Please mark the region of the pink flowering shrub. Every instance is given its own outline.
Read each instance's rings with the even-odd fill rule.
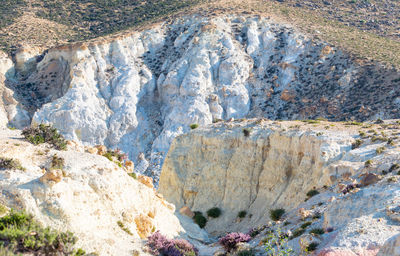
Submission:
[[[174,256],[198,256],[198,250],[191,244],[187,240],[181,239],[169,239],[164,236],[158,231],[157,231],[148,238],[147,245],[150,249],[150,251],[153,255]]]
[[[223,237],[219,239],[219,242],[224,248],[227,252],[230,252],[236,249],[238,243],[245,242],[249,242],[247,241],[251,240],[251,236],[248,234],[241,233],[237,233],[233,232],[235,233],[230,233]]]

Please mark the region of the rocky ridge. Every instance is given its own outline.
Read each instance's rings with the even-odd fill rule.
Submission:
[[[79,238],[77,246],[83,248],[90,255],[151,255],[145,250],[143,238],[146,238],[157,230],[168,237],[182,237],[196,242],[201,241],[208,242],[208,234],[181,215],[179,220],[174,213],[175,207],[164,199],[153,187],[148,177],[138,176],[136,179],[128,175],[127,171],[105,157],[96,154],[86,153],[91,148],[86,148],[78,143],[70,142],[67,151],[59,151],[46,144],[35,146],[25,141],[18,130],[0,129],[0,159],[9,158],[20,162],[22,166],[18,170],[0,167],[0,205],[28,212],[33,215],[36,220],[45,225],[61,231],[71,231]],[[63,161],[62,167],[52,168],[52,160],[55,156]]]
[[[2,62],[6,63],[2,71],[4,83],[8,87],[3,89],[3,117],[3,124],[19,127],[27,126],[33,117],[33,123],[53,123],[68,139],[80,141],[87,145],[102,144],[125,151],[135,163],[138,171],[153,176],[157,181],[163,159],[173,138],[189,131],[189,124],[207,125],[218,119],[265,117],[272,119],[297,119],[323,117],[336,120],[353,119],[398,118],[399,92],[396,84],[399,78],[397,72],[378,65],[360,66],[344,53],[325,43],[307,37],[288,25],[279,24],[268,18],[261,17],[220,15],[216,17],[182,17],[172,22],[156,25],[151,29],[106,41],[55,48],[43,52],[34,48],[25,48],[17,52],[13,61],[2,56]]]

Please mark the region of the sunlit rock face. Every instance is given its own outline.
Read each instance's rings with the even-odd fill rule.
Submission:
[[[17,53],[14,64],[16,72],[7,76],[6,85],[12,89],[26,113],[12,116],[9,120],[19,126],[26,124],[26,116],[33,116],[33,123],[51,122],[69,139],[80,140],[86,144],[104,144],[128,152],[139,170],[156,178],[156,183],[163,160],[173,138],[190,130],[189,125],[195,123],[201,126],[209,124],[218,119],[265,117],[272,119],[292,119],[313,118],[322,116],[331,119],[358,119],[398,117],[399,88],[390,83],[395,72],[378,66],[358,66],[344,53],[325,43],[308,38],[291,27],[277,23],[267,18],[223,15],[217,17],[207,18],[198,16],[182,17],[170,23],[159,24],[148,30],[127,34],[121,37],[77,45],[50,49],[40,55],[33,49],[24,49]]]

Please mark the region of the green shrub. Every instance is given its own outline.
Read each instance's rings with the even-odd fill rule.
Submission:
[[[301,228],[304,229],[305,229],[313,223],[309,221],[310,222],[306,222],[301,225]]]
[[[313,220],[318,219],[322,218],[321,217],[321,213],[320,212],[316,212],[312,217]]]
[[[137,179],[137,177],[136,173],[128,173],[128,175],[135,179]]]
[[[67,146],[67,142],[62,135],[58,132],[56,128],[54,128],[50,125],[41,124],[37,127],[33,127],[25,128],[22,133],[23,136],[30,142],[35,145],[38,145],[44,143],[48,143],[50,144],[58,150],[66,150]]]
[[[363,138],[367,135],[366,134],[364,131],[359,131],[359,136]]]
[[[309,199],[310,198],[314,196],[319,194],[319,192],[317,190],[313,189],[309,191],[308,191],[306,195]]]
[[[19,160],[15,159],[9,158],[0,157],[0,171],[1,169],[18,170],[22,170],[24,171],[25,169],[21,164]]]
[[[301,228],[297,228],[299,229],[294,230],[291,237],[289,238],[292,239],[293,239],[302,235],[305,231],[305,230]]]
[[[191,124],[190,127],[192,130],[197,128],[200,126],[197,124]]]
[[[125,226],[122,221],[117,221],[118,226],[124,231],[128,234],[132,236],[133,235],[131,231],[126,227]]]
[[[245,218],[247,214],[247,211],[243,211],[245,210],[241,211],[238,213],[238,218]]]
[[[55,153],[55,155],[53,155],[51,163],[51,168],[49,169],[59,169],[63,170],[64,169],[65,161],[62,157],[58,157]]]
[[[319,244],[315,242],[313,242],[309,244],[306,249],[307,252],[311,252],[316,250]]]
[[[217,218],[221,215],[222,212],[221,212],[220,208],[216,207],[215,207],[213,208],[212,208],[207,211],[207,215],[208,217]]]
[[[379,154],[383,153],[384,152],[386,148],[384,147],[379,147],[376,149],[376,153]]]
[[[396,163],[397,164],[394,164],[390,167],[389,172],[391,172],[396,170],[400,168],[400,165]]]
[[[272,220],[276,221],[280,220],[285,213],[285,210],[281,208],[277,209],[270,210],[270,217]]]
[[[353,143],[352,144],[352,149],[355,149],[360,147],[363,142],[361,139],[355,139],[357,140]]]
[[[321,235],[325,233],[323,229],[319,228],[315,228],[309,231],[310,234],[318,235]]]
[[[321,122],[318,120],[301,120],[302,122],[310,124],[317,124]]]
[[[199,224],[197,225],[201,228],[204,228],[206,226],[207,220],[203,215],[201,212],[197,211],[196,212],[195,210],[193,219],[196,224]]]
[[[256,254],[255,255],[255,250],[253,249],[242,249],[244,250],[240,250],[234,254],[236,255],[234,256],[255,256]]]
[[[373,161],[371,160],[367,160],[364,165],[365,165],[366,168],[370,167],[371,166],[372,166]]]
[[[242,130],[245,137],[249,137],[251,132],[251,130],[249,128],[245,128]]]
[[[71,232],[59,232],[49,228],[45,228],[35,221],[32,216],[22,212],[16,212],[11,210],[9,214],[1,218],[0,219],[0,239],[6,247],[6,250],[12,251],[14,253],[33,253],[36,255],[85,255],[83,250],[74,251],[73,247],[77,240],[77,239]]]

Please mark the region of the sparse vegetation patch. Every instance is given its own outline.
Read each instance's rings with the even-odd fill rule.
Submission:
[[[281,208],[277,209],[270,210],[270,217],[272,220],[276,221],[280,220],[285,213],[285,210]]]
[[[206,226],[207,220],[203,215],[202,212],[199,211],[195,211],[194,214],[193,219],[196,224],[199,224],[197,225],[201,228],[204,228]]]
[[[223,212],[219,209],[221,208],[215,207],[210,209],[207,212],[207,216],[214,218],[218,218],[221,214]]]
[[[72,255],[76,256],[81,255],[85,255],[85,253],[82,249],[74,250],[73,247],[77,241],[77,239],[71,232],[60,232],[44,227],[34,220],[32,216],[22,212],[17,212],[12,210],[9,214],[1,218],[0,219],[0,242],[5,248],[5,249],[14,253],[28,253],[38,255]]]
[[[56,128],[54,128],[50,125],[40,124],[39,126],[35,127],[29,127],[24,129],[22,133],[23,136],[30,142],[35,145],[38,145],[44,143],[48,143],[58,150],[66,150],[67,146],[67,142],[62,135],[58,132]]]
[[[19,160],[10,158],[0,157],[0,170],[8,169],[9,170],[25,170],[24,166],[23,168]]]

